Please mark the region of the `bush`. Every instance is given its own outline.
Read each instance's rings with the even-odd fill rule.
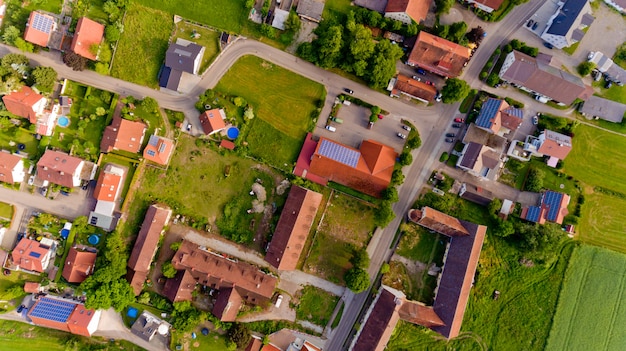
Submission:
[[[344,278],[347,287],[355,293],[359,293],[364,291],[368,288],[369,284],[369,274],[364,270],[360,268],[355,267],[348,270],[345,275]]]
[[[249,342],[251,338],[251,334],[247,326],[241,323],[234,323],[228,331],[228,336],[230,341],[234,342],[238,348],[242,348],[246,346]]]
[[[580,75],[584,77],[590,74],[593,69],[595,68],[595,64],[593,62],[585,61],[578,65],[577,70]]]
[[[481,80],[485,80],[488,76],[488,72],[484,71],[482,71],[479,76],[479,77]]]
[[[544,172],[534,167],[530,167],[525,184],[525,190],[533,192],[540,192],[543,187],[543,181],[545,176]]]
[[[395,218],[395,214],[393,210],[389,201],[383,201],[380,206],[378,210],[374,215],[374,221],[376,226],[381,227],[385,227]]]
[[[490,74],[486,81],[486,85],[487,84],[492,87],[493,87],[500,82],[500,78],[498,74],[497,73],[493,73],[491,74]]]
[[[177,273],[177,270],[176,270],[171,262],[171,261],[163,263],[161,271],[164,277],[169,278],[174,278]]]
[[[449,154],[447,152],[443,152],[439,159],[440,162],[446,162],[449,158]]]
[[[367,269],[369,266],[370,262],[370,258],[367,252],[365,247],[362,247],[364,248],[354,250],[350,262],[353,266],[358,268]]]
[[[411,164],[413,159],[412,160],[412,156],[410,152],[404,151],[399,157],[399,163],[403,166],[407,166]]]

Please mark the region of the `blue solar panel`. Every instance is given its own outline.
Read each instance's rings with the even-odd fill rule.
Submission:
[[[491,98],[484,102],[478,117],[476,121],[476,125],[480,127],[487,128],[491,128],[492,123],[489,121],[495,117],[501,104],[501,100]]]
[[[511,116],[513,116],[519,118],[523,118],[523,111],[520,109],[510,107],[512,108],[507,108],[507,109],[502,112],[504,112]]]
[[[43,32],[47,34],[49,34],[52,28],[53,22],[53,21],[50,17],[42,15],[42,14],[35,12],[34,17],[32,24],[32,27],[37,30]]]
[[[545,204],[548,208],[547,220],[551,221],[555,221],[558,215],[560,209],[560,205],[562,200],[563,194],[551,191],[547,191],[544,195],[542,203]]]
[[[149,139],[149,144],[156,147],[158,143],[159,139],[156,135],[151,135]]]
[[[534,222],[538,222],[539,221],[539,217],[541,212],[541,208],[536,206],[530,206],[527,211],[526,216],[526,220]]]
[[[29,256],[36,258],[38,258],[42,255],[40,253],[36,252],[31,252],[30,251]]]
[[[322,139],[321,144],[318,150],[319,154],[354,168],[357,166],[360,155],[361,154],[357,151],[344,146],[333,142],[328,140]]]
[[[62,323],[68,320],[76,305],[72,303],[64,301],[54,299],[44,298],[40,298],[40,299],[31,310],[29,316],[36,317]]]

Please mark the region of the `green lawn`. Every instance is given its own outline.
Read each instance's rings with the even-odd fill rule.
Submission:
[[[340,298],[321,289],[308,285],[302,289],[296,311],[296,318],[300,320],[306,320],[324,328],[328,323],[336,305]]]
[[[236,62],[220,81],[215,90],[231,96],[243,97],[254,109],[256,118],[249,125],[247,137],[250,153],[254,156],[262,159],[277,167],[285,168],[296,160],[303,139],[307,131],[312,126],[311,114],[317,103],[325,98],[325,90],[322,85],[254,56],[245,56]]]
[[[10,204],[2,202],[0,202],[0,217],[1,219],[12,220],[13,215],[14,211],[14,206]]]
[[[571,258],[569,267],[566,273],[564,282],[546,350],[596,350],[601,351],[622,350],[626,344],[626,335],[622,327],[626,324],[626,300],[623,293],[626,285],[626,256],[600,248],[583,245],[575,251]]]
[[[323,14],[323,19],[329,19],[333,18],[340,19],[339,17],[345,17],[353,7],[350,0],[326,0],[324,9]]]
[[[169,38],[173,27],[173,19],[168,13],[134,3],[131,3],[127,11],[124,23],[125,29],[119,41],[111,73],[114,77],[155,88],[158,84],[157,75],[164,60]],[[188,2],[185,6],[179,8],[184,9],[199,2]]]
[[[360,248],[366,246],[370,239],[375,227],[373,217],[375,208],[359,200],[335,192],[332,195],[332,199],[326,210],[324,218],[318,229],[317,233],[303,268],[305,272],[317,275],[336,283],[342,283],[344,272],[352,266],[349,262],[354,248]]]
[[[194,1],[172,0],[136,0],[135,3],[148,7],[179,16],[228,31],[237,33],[241,32],[242,26],[247,19],[247,12],[244,6],[246,0],[200,0]]]
[[[621,252],[626,254],[626,243],[624,242],[626,215],[622,209],[626,208],[626,199],[625,199],[597,192],[585,195],[585,203],[582,208],[582,219],[577,228],[577,238],[583,242]]]
[[[199,72],[200,75],[205,71],[217,56],[219,53],[220,32],[208,29],[204,27],[187,22],[181,22],[176,25],[176,32],[171,42],[175,42],[179,38],[191,41],[206,48],[205,49]],[[191,38],[194,30],[201,37],[197,38]]]
[[[423,227],[409,223],[408,223],[402,227],[403,232],[403,236],[396,251],[397,254],[412,260],[428,263],[432,259],[433,253],[445,249],[445,239],[436,233],[431,233]]]

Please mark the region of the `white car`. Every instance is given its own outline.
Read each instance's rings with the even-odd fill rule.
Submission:
[[[587,60],[590,61],[592,60],[595,54],[596,53],[592,51],[590,52],[589,53],[587,57]]]
[[[326,126],[326,129],[330,131],[331,132],[336,132],[336,127],[332,126],[328,125],[330,126]]]
[[[30,176],[27,182],[28,185],[31,186],[35,183],[34,182],[35,176],[33,175],[31,176]]]

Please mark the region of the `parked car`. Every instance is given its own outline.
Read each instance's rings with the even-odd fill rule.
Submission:
[[[535,22],[533,26],[532,25],[532,30],[536,30],[538,26],[538,22]]]
[[[549,49],[553,49],[554,47],[553,45],[547,42],[543,42],[544,47],[548,48]]]
[[[528,28],[532,27],[533,23],[534,25],[534,19],[533,21],[532,19],[528,21],[526,25],[526,27],[530,27]]]
[[[330,131],[331,132],[336,132],[336,128],[333,126],[329,126],[331,125],[327,126],[326,125],[326,129]]]
[[[374,127],[374,122],[369,121],[371,122],[368,123],[367,129],[372,129],[373,125]]]
[[[402,139],[406,139],[407,137],[406,135],[401,133],[400,133],[395,134],[400,138]]]
[[[283,295],[278,295],[275,305],[276,308],[279,308],[281,306],[283,299]]]
[[[22,304],[22,305],[19,306],[16,311],[17,313],[21,313],[26,307],[26,306]]]
[[[456,118],[455,117],[454,122],[461,123],[465,122],[464,121],[464,119],[462,118]]]
[[[89,185],[89,182],[85,182],[82,186],[82,190],[87,190]]]
[[[48,188],[47,187],[43,187],[40,189],[40,193],[42,196],[46,196],[48,191]]]
[[[449,137],[455,137],[455,133],[448,133],[444,136]]]
[[[343,123],[343,119],[335,117],[329,117],[330,121],[332,121],[336,123],[341,124]]]
[[[421,78],[418,77],[414,75],[413,77],[412,75],[412,79],[416,80],[417,81],[421,81]]]
[[[60,190],[60,194],[65,196],[69,196],[70,194],[70,193],[64,190]]]
[[[410,132],[412,130],[411,127],[410,127],[406,125],[402,125],[402,128],[405,130]]]
[[[31,176],[30,176],[27,182],[29,186],[32,186],[34,184],[35,176],[33,175]]]
[[[449,143],[453,143],[454,141],[455,140],[451,138],[447,138],[446,137],[445,142]]]
[[[592,51],[588,53],[587,59],[588,61],[592,60],[595,54],[596,53]]]
[[[353,94],[354,93],[353,90],[346,88],[344,88],[344,91],[349,94]]]
[[[435,84],[430,81],[426,81],[425,84],[429,85],[434,86],[434,85]]]
[[[438,92],[437,92],[435,96],[435,100],[438,102],[441,102],[442,100],[442,94]]]
[[[539,114],[536,115],[532,117],[532,121],[533,125],[538,125],[538,120]]]
[[[384,117],[384,115],[380,114],[379,113],[377,117],[379,117],[377,118],[382,120]]]
[[[186,127],[186,129],[189,133],[192,129],[192,124],[190,123],[188,123]]]
[[[613,82],[611,80],[607,80],[605,86],[606,89],[608,89],[612,87]]]
[[[419,68],[415,71],[419,74],[422,75],[426,75],[426,71],[423,69]]]
[[[457,123],[452,124],[452,127],[455,128],[460,128],[461,126],[461,124]]]

